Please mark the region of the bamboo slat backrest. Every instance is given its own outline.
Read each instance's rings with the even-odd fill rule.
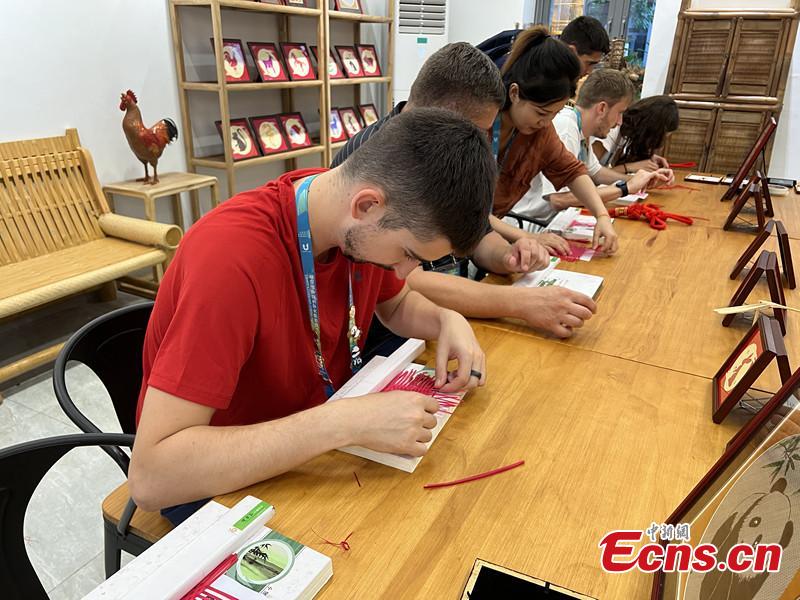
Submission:
[[[104,237],[98,223],[98,217],[109,210],[101,191],[90,155],[80,144],[77,131],[71,128],[64,136],[0,143],[0,266],[22,261]]]

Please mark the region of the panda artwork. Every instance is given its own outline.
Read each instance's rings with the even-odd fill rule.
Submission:
[[[795,521],[800,512],[800,469],[795,468],[795,457],[800,450],[800,434],[784,438],[772,445],[747,467],[725,493],[703,531],[696,522],[692,524],[692,544],[711,543],[716,547],[718,560],[724,560],[731,548],[738,544],[756,545],[777,544],[783,549],[780,572],[757,573],[751,570],[735,573],[729,570],[713,569],[706,573],[689,573],[685,583],[684,600],[774,600],[782,597],[792,583],[800,567],[800,532]],[[702,530],[701,540],[695,537]]]

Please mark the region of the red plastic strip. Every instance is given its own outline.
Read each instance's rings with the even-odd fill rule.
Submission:
[[[188,592],[180,600],[194,600],[199,597],[203,592],[231,566],[237,561],[237,555],[234,553],[225,558],[222,562],[203,578]]]
[[[362,487],[362,486],[356,472],[353,472],[355,479],[358,485],[358,487]]]
[[[684,162],[682,163],[670,163],[670,168],[693,168],[697,167],[697,163],[695,162]]]
[[[452,481],[436,483],[426,484],[423,487],[427,489],[437,488],[451,486],[473,481],[492,476],[518,467],[524,464],[524,459],[511,464],[493,470]]]

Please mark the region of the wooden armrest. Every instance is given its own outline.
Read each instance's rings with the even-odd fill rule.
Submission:
[[[99,217],[99,224],[102,230],[106,235],[149,246],[155,246],[168,250],[176,249],[183,234],[181,230],[177,225],[160,223],[118,215],[113,213],[105,213]]]

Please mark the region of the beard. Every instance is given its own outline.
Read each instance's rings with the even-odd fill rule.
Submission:
[[[367,228],[376,228],[373,226],[354,226],[347,230],[345,234],[343,254],[347,259],[354,263],[361,264],[369,264],[388,271],[394,271],[393,267],[379,263],[373,262],[365,259],[363,254],[364,240]]]

